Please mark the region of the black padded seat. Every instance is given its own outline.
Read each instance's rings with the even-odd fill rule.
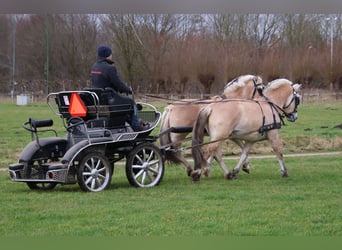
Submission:
[[[92,96],[86,95],[86,99],[84,101],[88,109],[87,120],[94,119],[102,117],[102,118],[106,117],[109,118],[108,123],[108,128],[116,128],[125,127],[125,123],[127,119],[127,116],[133,113],[135,104],[133,100],[127,96],[123,96],[119,94],[110,88],[103,89],[99,88],[85,88],[84,91],[94,92],[98,96],[100,105],[96,106],[89,102],[88,98]],[[85,97],[81,96],[82,100]]]

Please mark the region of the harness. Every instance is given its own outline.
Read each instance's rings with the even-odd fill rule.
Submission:
[[[223,100],[217,102],[241,101],[249,102],[254,101],[259,105],[262,115],[262,126],[257,130],[263,137],[264,133],[273,129],[280,129],[282,125],[286,125],[285,124],[283,117],[290,115],[284,111],[295,101],[295,105],[294,112],[296,112],[297,108],[300,103],[300,99],[297,94],[297,93],[293,88],[293,95],[291,101],[287,105],[282,108],[272,102],[267,96],[263,95],[263,90],[259,88],[258,89],[260,96],[263,96],[265,100],[260,102],[267,102],[271,108],[273,119],[273,123],[265,124],[266,117],[265,116],[264,111],[258,100],[227,99],[225,96],[221,96]],[[220,141],[223,141],[229,139],[229,135],[228,137],[215,140],[216,141],[210,141],[199,144],[181,148],[179,149],[175,149],[171,147],[174,143],[171,143],[163,146],[162,149],[169,151],[175,152],[179,152],[196,147],[200,147],[209,144]],[[165,133],[173,132],[177,132],[177,129],[177,128],[172,127],[167,130],[162,132],[159,136]],[[180,143],[191,140],[191,137],[189,137],[177,142]],[[280,122],[276,121],[276,112],[279,116]],[[254,89],[253,98],[256,91]],[[188,130],[184,132],[192,132]]]
[[[294,101],[295,103],[295,107],[293,112],[297,112],[297,108],[300,103],[300,99],[297,94],[297,93],[293,88],[293,95],[291,100],[288,105],[287,105],[282,108],[272,102],[265,96],[264,97],[270,106],[272,112],[273,118],[273,123],[265,125],[265,116],[262,108],[259,102],[257,101],[256,101],[258,104],[261,110],[263,117],[263,119],[262,126],[258,129],[262,136],[266,132],[273,129],[280,129],[282,125],[285,125],[284,119],[284,116],[288,116],[289,114],[285,112],[285,108],[286,110]],[[278,114],[279,118],[281,122],[276,122],[275,114],[274,113],[274,109]]]
[[[285,124],[283,118],[283,117],[280,113],[277,108],[278,108],[283,111],[284,110],[277,106],[273,103],[265,96],[263,94],[263,88],[257,88],[263,84],[257,84],[255,80],[253,78],[254,88],[253,93],[251,99],[253,100],[257,91],[260,96],[264,97],[267,102],[269,105],[272,112],[273,119],[273,123],[267,124],[265,124],[265,120],[266,118],[263,109],[260,104],[260,102],[255,100],[256,103],[258,104],[262,114],[262,126],[258,129],[259,132],[263,137],[264,133],[273,129],[280,129],[282,125],[284,125]],[[276,120],[275,111],[276,111],[279,117],[281,122],[276,122]],[[223,94],[222,93],[221,98],[224,100],[228,98]],[[292,101],[291,99],[291,102],[285,107],[283,108],[285,109],[291,105]],[[295,98],[295,96],[292,97]]]
[[[258,129],[259,133],[263,136],[265,133],[266,132],[275,129],[280,129],[282,125],[284,125],[285,124],[283,118],[283,116],[278,111],[273,103],[268,100],[267,101],[267,97],[265,97],[266,100],[269,105],[272,112],[273,119],[273,123],[267,124],[265,124],[265,117],[263,109],[260,104],[259,101],[254,101],[258,104],[262,114],[262,126]],[[281,122],[276,122],[276,118],[274,110],[275,111],[276,111],[279,117]]]

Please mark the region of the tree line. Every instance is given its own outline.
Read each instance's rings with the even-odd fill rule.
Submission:
[[[266,81],[281,77],[304,84],[304,88],[331,88],[337,90],[342,88],[342,62],[341,29],[342,15],[302,14],[100,14],[61,14],[35,15],[1,14],[0,19],[0,92],[12,94],[30,92],[46,94],[50,92],[62,90],[81,89],[90,85],[90,68],[97,58],[97,47],[103,43],[112,47],[114,60],[122,79],[138,93],[152,93],[156,94],[173,93],[200,93],[205,94],[220,93],[227,82],[242,74],[258,74]]]

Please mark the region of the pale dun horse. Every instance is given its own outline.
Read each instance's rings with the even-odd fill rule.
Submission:
[[[165,153],[165,159],[174,163],[182,163],[185,167],[188,177],[193,170],[190,164],[183,155],[180,149],[182,144],[186,138],[186,137],[192,130],[193,125],[201,109],[210,103],[226,99],[249,99],[260,98],[264,85],[260,76],[252,75],[242,75],[227,83],[221,96],[215,96],[208,100],[182,100],[169,105],[165,108],[162,115],[160,133],[160,143],[161,147],[168,147]],[[222,153],[220,147],[213,156],[217,162],[221,157]],[[247,173],[249,170],[248,161],[243,168]],[[174,133],[172,132],[173,128],[178,128],[180,132]],[[209,174],[210,168],[207,168],[205,174],[207,177]],[[212,162],[212,158],[208,160]]]
[[[247,160],[249,152],[255,142],[268,139],[279,162],[281,172],[283,177],[287,177],[288,173],[283,160],[283,156],[281,152],[281,142],[279,134],[279,130],[283,122],[283,115],[288,121],[293,122],[297,119],[297,106],[299,105],[301,96],[300,91],[301,85],[290,81],[286,79],[278,79],[269,83],[264,90],[265,101],[241,100],[223,101],[219,103],[213,103],[208,105],[201,110],[197,119],[194,125],[192,136],[192,155],[194,159],[194,170],[191,174],[193,182],[199,181],[203,169],[208,167],[207,157],[218,149],[223,140],[229,139],[240,145],[243,139],[244,143],[239,161],[231,173],[222,161],[220,166],[224,172],[224,176],[228,179],[236,178],[243,163]],[[206,145],[206,152],[202,151],[204,132],[206,130],[210,137],[210,141]]]

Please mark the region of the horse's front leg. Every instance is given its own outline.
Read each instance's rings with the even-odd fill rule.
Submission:
[[[224,177],[227,178],[228,178],[228,177],[231,173],[228,168],[225,164],[222,157],[222,149],[221,144],[217,149],[213,155],[214,158],[219,165],[223,171],[224,173]]]
[[[215,152],[216,153],[211,154],[208,159],[208,166],[203,169],[203,172],[204,176],[208,178],[210,175],[210,174],[212,163],[214,160],[214,158],[219,165],[223,171],[224,173],[225,178],[230,172],[226,165],[225,164],[222,158],[222,148],[220,144]]]
[[[250,165],[248,160],[248,156],[246,160],[243,164],[242,167],[242,169],[243,171],[249,174],[250,172]],[[245,146],[244,141],[235,139],[231,140],[233,141],[239,146],[242,151]]]
[[[210,172],[211,168],[211,165],[214,159],[215,159],[223,171],[226,178],[230,173],[229,169],[227,167],[224,162],[222,158],[222,150],[221,143],[219,142],[214,142],[216,143],[209,144],[204,152],[204,157],[207,159],[208,165],[204,167],[202,171],[205,176],[205,177],[209,177]]]
[[[282,148],[281,141],[279,135],[279,130],[272,130],[267,133],[267,135],[269,140],[271,144],[273,150],[279,162],[281,172],[283,177],[288,177],[288,173],[283,159],[283,155],[281,151],[281,146]]]
[[[212,162],[214,161],[214,156],[212,155],[210,155],[207,161],[208,162],[208,166],[204,168],[203,172],[204,176],[208,178],[210,175]]]
[[[243,162],[242,169],[243,171],[249,174],[250,172],[250,165],[248,159],[248,157],[244,163]]]
[[[245,142],[243,145],[245,146],[242,149],[241,155],[239,161],[235,167],[234,168],[232,172],[228,177],[228,179],[233,179],[237,178],[239,172],[242,166],[247,162],[248,156],[250,150],[253,145],[253,143],[249,143]]]

